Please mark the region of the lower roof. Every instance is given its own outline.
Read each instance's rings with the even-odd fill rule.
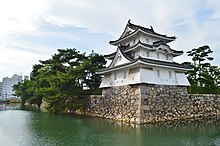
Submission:
[[[192,70],[193,67],[192,66],[188,66],[174,62],[170,62],[159,60],[144,58],[143,58],[139,56],[140,57],[131,62],[124,64],[116,66],[109,68],[102,69],[97,72],[99,74],[103,74],[114,71],[118,70],[123,68],[132,67],[139,64],[142,64],[146,66],[160,67],[165,68],[170,68],[180,71],[184,72],[187,71]]]

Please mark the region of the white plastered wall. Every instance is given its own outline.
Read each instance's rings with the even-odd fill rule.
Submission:
[[[154,84],[156,83],[156,80],[155,75],[153,69],[147,68],[140,68],[140,79],[141,83],[145,83]]]
[[[175,71],[171,69],[161,68],[156,68],[156,67],[153,69],[156,81],[157,84],[166,85],[177,85],[176,80],[176,76]]]
[[[177,85],[187,86],[191,85],[190,84],[187,78],[186,79],[186,75],[183,73],[176,73],[176,81]]]

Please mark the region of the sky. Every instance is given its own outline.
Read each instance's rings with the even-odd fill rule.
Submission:
[[[107,54],[115,51],[116,47],[110,45],[109,41],[117,40],[122,33],[129,19],[132,23],[147,27],[153,26],[154,30],[159,33],[178,37],[174,42],[169,43],[172,49],[187,51],[208,44],[213,51],[212,57],[216,58],[210,63],[220,66],[220,28],[220,3],[216,0],[143,0],[53,0],[0,0],[0,80],[4,77],[10,77],[15,74],[29,75],[34,64],[38,64],[40,60],[45,60],[50,58],[58,49],[75,48],[81,52],[91,53],[93,50],[100,54]],[[175,58],[175,61],[180,63],[186,61],[190,61],[185,52],[182,56]]]

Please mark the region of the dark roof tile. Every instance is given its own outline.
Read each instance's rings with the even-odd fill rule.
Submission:
[[[191,68],[193,67],[184,65],[174,62],[170,62],[158,60],[151,59],[139,57],[140,60],[144,62],[152,64],[156,64],[161,65],[174,67],[186,69],[193,69]]]
[[[160,34],[155,32],[152,26],[149,27],[151,28],[147,28],[139,25],[133,24],[129,21],[128,22],[128,26],[134,30],[140,29],[146,32],[157,35],[171,39],[176,39],[176,37],[174,36],[170,37],[170,36]]]

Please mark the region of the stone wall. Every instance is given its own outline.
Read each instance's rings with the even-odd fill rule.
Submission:
[[[102,117],[115,120],[126,122],[132,122],[136,121],[136,119],[140,118],[140,106],[141,100],[139,92],[138,86],[118,86],[120,87],[109,88],[103,89],[103,92],[101,96],[90,96],[90,101],[88,105],[84,111],[83,110],[83,114],[91,116]]]
[[[220,114],[220,96],[218,96],[210,94],[188,94],[187,92],[187,88],[185,87],[169,86],[158,86],[140,85],[142,101],[141,104],[141,123],[151,123],[178,120],[196,119],[201,118],[218,115]]]
[[[197,118],[201,118],[218,115],[220,114],[220,96],[203,94],[188,94],[187,87],[175,86],[156,85],[138,84],[140,85],[123,86],[103,89],[102,96],[91,96],[89,104],[83,112],[83,114],[93,116],[102,117],[124,122],[131,123],[141,124],[146,123],[150,123],[163,122],[177,120],[183,120]]]

